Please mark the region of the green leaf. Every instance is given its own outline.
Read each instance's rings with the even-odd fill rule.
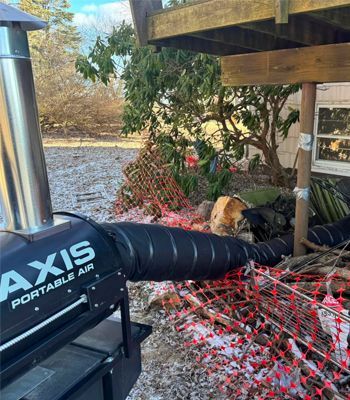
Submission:
[[[155,53],[148,47],[136,47],[134,30],[130,24],[124,23],[117,27],[106,38],[98,37],[89,55],[77,57],[76,70],[92,81],[99,80],[109,85],[112,77],[119,75],[123,81],[123,90],[126,101],[123,114],[123,133],[132,133],[147,130],[150,135],[165,146],[168,162],[173,163],[175,171],[184,171],[185,156],[195,150],[199,157],[200,173],[211,180],[210,196],[214,197],[222,191],[228,175],[213,173],[209,174],[211,162],[217,159],[221,167],[228,168],[236,161],[244,158],[244,144],[255,146],[260,149],[267,148],[272,152],[277,153],[278,146],[276,136],[281,136],[285,140],[292,125],[299,120],[298,110],[290,110],[285,118],[282,106],[290,95],[294,94],[300,89],[300,85],[274,86],[255,86],[235,88],[224,88],[220,81],[221,72],[219,58],[210,55],[168,48],[163,48],[159,53]],[[254,157],[251,162],[252,168],[261,161]],[[202,141],[201,149],[196,148],[196,141]],[[183,1],[171,0],[171,4],[179,4]],[[211,125],[215,126],[215,133],[208,130]],[[273,162],[267,158],[266,163]]]

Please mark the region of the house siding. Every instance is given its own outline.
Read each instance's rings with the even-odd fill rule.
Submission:
[[[329,105],[350,105],[350,83],[339,83],[335,84],[323,84],[317,85],[317,93],[316,104],[318,105],[322,104]],[[298,139],[300,128],[299,123],[295,123],[291,128],[289,132],[288,138],[283,141],[280,137],[278,141],[279,145],[278,153],[280,160],[283,166],[287,168],[292,168],[296,159]],[[300,109],[301,101],[301,91],[300,91],[289,98],[283,111],[282,116],[288,114],[288,108],[290,107]],[[256,149],[250,146],[249,149],[249,158],[255,154],[260,153]]]

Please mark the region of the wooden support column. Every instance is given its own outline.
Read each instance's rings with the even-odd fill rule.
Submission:
[[[275,0],[275,20],[276,24],[288,24],[289,12],[289,0]]]
[[[306,254],[306,248],[300,242],[303,237],[307,239],[309,211],[309,204],[311,173],[312,155],[312,144],[313,138],[316,95],[316,83],[303,83],[302,88],[302,95],[300,121],[300,131],[299,148],[298,165],[297,186],[295,190],[296,196],[296,207],[294,245],[294,256],[300,256]]]

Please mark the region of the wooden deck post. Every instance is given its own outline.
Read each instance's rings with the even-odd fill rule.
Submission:
[[[296,200],[296,207],[294,245],[294,256],[300,256],[306,254],[306,247],[299,242],[303,237],[307,238],[308,226],[310,189],[312,154],[312,145],[314,137],[313,133],[314,129],[315,102],[316,100],[316,83],[304,83],[302,86],[302,95],[300,121],[299,154],[297,182],[297,187],[295,188]]]

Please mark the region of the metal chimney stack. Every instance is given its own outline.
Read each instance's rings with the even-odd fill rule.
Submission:
[[[28,44],[27,31],[44,28],[46,23],[13,7],[0,3],[0,196],[2,213],[5,220],[5,230],[20,231],[24,233],[36,233],[46,229],[53,225],[51,201],[39,122],[31,62]]]

